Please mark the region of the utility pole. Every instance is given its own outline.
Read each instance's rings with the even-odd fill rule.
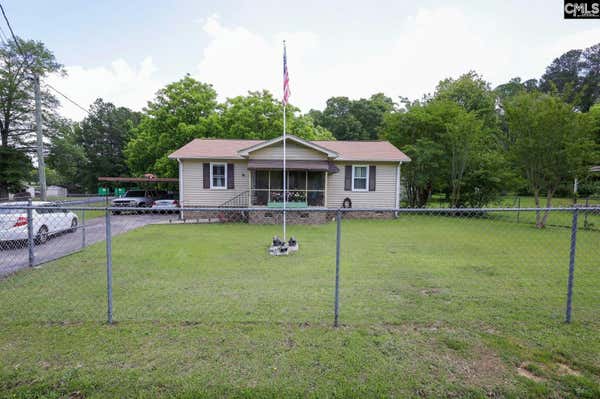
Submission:
[[[40,191],[40,196],[42,201],[46,201],[47,197],[46,192],[46,185],[45,168],[43,144],[42,121],[41,96],[40,93],[40,82],[39,77],[37,74],[34,78],[35,106],[35,115],[37,139],[38,168]]]

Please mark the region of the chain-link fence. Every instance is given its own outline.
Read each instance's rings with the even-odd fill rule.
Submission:
[[[278,245],[274,252],[288,256],[270,256],[274,235],[283,241],[281,224],[283,210],[260,208],[119,208],[64,205],[40,206],[17,203],[0,206],[0,322],[145,321],[149,320],[199,322],[289,322],[343,325],[420,322],[430,325],[460,320],[491,329],[503,324],[536,323],[540,326],[572,320],[599,328],[597,316],[600,306],[600,207],[463,209],[289,209],[286,241],[293,237],[298,247]]]

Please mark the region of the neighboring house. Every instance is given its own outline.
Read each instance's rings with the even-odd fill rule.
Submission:
[[[411,159],[387,141],[308,141],[288,134],[286,144],[286,163],[288,187],[288,208],[313,208],[336,209],[344,206],[356,208],[394,208],[399,205],[401,190],[400,180],[402,163]],[[180,202],[187,207],[264,207],[265,211],[259,217],[276,219],[280,213],[267,212],[273,208],[281,208],[283,203],[283,138],[279,137],[271,140],[196,139],[169,155],[170,159],[177,159],[179,163]],[[250,214],[250,221],[261,222],[266,220],[255,220]]]

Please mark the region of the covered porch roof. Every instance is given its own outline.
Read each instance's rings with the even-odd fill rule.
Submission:
[[[320,171],[331,173],[335,173],[339,172],[339,168],[331,161],[317,160],[288,160],[286,163],[286,170],[293,170]],[[268,160],[250,159],[248,162],[248,170],[283,170],[283,160]]]

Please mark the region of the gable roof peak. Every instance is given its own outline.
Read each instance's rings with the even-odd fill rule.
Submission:
[[[340,155],[338,153],[315,143],[290,134],[286,134],[286,142],[291,141],[307,147],[312,149],[326,154],[330,158],[336,158]],[[247,157],[250,153],[255,151],[278,143],[283,141],[283,136],[278,136],[278,137],[255,144],[249,147],[243,149],[238,152],[242,157]]]

